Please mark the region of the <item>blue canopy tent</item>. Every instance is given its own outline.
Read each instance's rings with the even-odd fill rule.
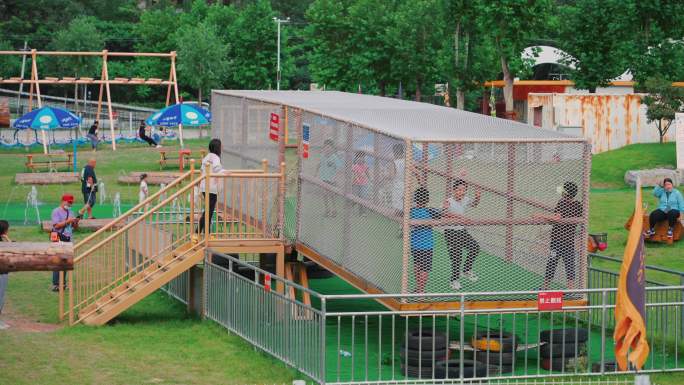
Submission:
[[[153,114],[146,120],[146,124],[150,126],[159,126],[168,127],[179,126],[179,138],[182,147],[183,145],[182,125],[197,126],[206,125],[211,122],[211,113],[208,111],[196,105],[179,103],[167,107]]]
[[[45,133],[46,130],[52,130],[58,128],[74,128],[78,126],[80,122],[80,118],[73,113],[65,109],[50,107],[41,107],[22,116],[14,122],[13,127],[17,129],[26,129],[31,128],[35,130],[41,130],[44,152],[48,153],[47,139]]]

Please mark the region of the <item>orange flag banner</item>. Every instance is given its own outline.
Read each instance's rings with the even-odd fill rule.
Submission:
[[[628,360],[637,370],[641,370],[648,357],[650,349],[646,337],[645,293],[644,244],[643,229],[643,215],[641,187],[641,183],[637,182],[636,198],[633,222],[628,237],[619,277],[615,311],[616,327],[614,332],[615,348],[615,356],[619,369],[623,371],[628,369]]]

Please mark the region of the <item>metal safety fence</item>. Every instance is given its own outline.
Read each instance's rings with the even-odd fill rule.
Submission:
[[[333,384],[432,383],[570,384],[627,383],[624,374],[634,375],[636,371],[618,372],[613,352],[614,298],[616,288],[564,290],[564,299],[586,298],[590,301],[576,305],[570,302],[560,310],[541,310],[535,307],[495,309],[467,307],[465,297],[487,297],[492,293],[449,293],[420,295],[448,298],[464,305],[446,310],[407,311],[385,310],[375,300],[391,298],[401,301],[419,294],[388,295],[382,294],[324,295],[274,275],[234,255],[225,255],[208,250],[204,268],[205,289],[204,314],[261,349],[304,373],[316,382]],[[684,311],[683,286],[651,286],[647,289],[646,320],[650,355],[641,374],[684,370],[682,352]],[[513,292],[512,295],[537,296],[536,292]],[[310,305],[303,301],[304,294],[311,297]]]

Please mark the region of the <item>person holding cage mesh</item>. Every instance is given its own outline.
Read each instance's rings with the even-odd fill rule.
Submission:
[[[473,271],[474,260],[479,253],[480,248],[478,242],[471,236],[463,225],[449,225],[444,228],[444,234],[451,262],[452,273],[451,278],[451,288],[456,291],[460,290],[462,286],[460,281],[461,271],[462,252],[464,248],[467,253],[466,261],[463,267],[463,274],[469,281],[474,282],[478,281],[478,277]],[[445,199],[443,206],[445,210],[443,216],[449,218],[463,218],[467,208],[474,208],[480,203],[481,193],[480,189],[475,189],[474,197],[466,196],[468,186],[463,179],[456,179],[453,183],[451,191],[451,196]],[[464,171],[461,176],[466,176]]]
[[[432,267],[433,251],[435,242],[434,241],[433,227],[429,225],[412,225],[410,231],[410,244],[415,276],[416,287],[415,293],[423,293]],[[429,191],[424,187],[420,187],[415,190],[413,199],[415,204],[410,210],[410,219],[425,220],[442,218],[442,210],[435,208],[426,207],[429,202]]]
[[[554,277],[560,259],[563,260],[566,273],[567,283],[568,290],[575,287],[575,278],[576,238],[577,234],[576,230],[577,224],[571,223],[560,223],[560,219],[573,218],[578,218],[582,216],[583,209],[580,201],[575,200],[578,189],[576,184],[567,180],[560,189],[562,196],[551,215],[543,214],[536,214],[535,218],[549,221],[553,223],[551,228],[550,245],[551,254],[546,266],[542,287],[538,290],[547,290]]]

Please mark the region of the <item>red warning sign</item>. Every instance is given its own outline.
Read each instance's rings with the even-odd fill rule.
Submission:
[[[279,125],[280,119],[279,115],[275,113],[271,113],[270,120],[270,124],[269,137],[272,141],[276,141],[276,143],[279,139]]]
[[[563,292],[539,292],[538,295],[538,310],[542,311],[559,310],[563,308]]]

